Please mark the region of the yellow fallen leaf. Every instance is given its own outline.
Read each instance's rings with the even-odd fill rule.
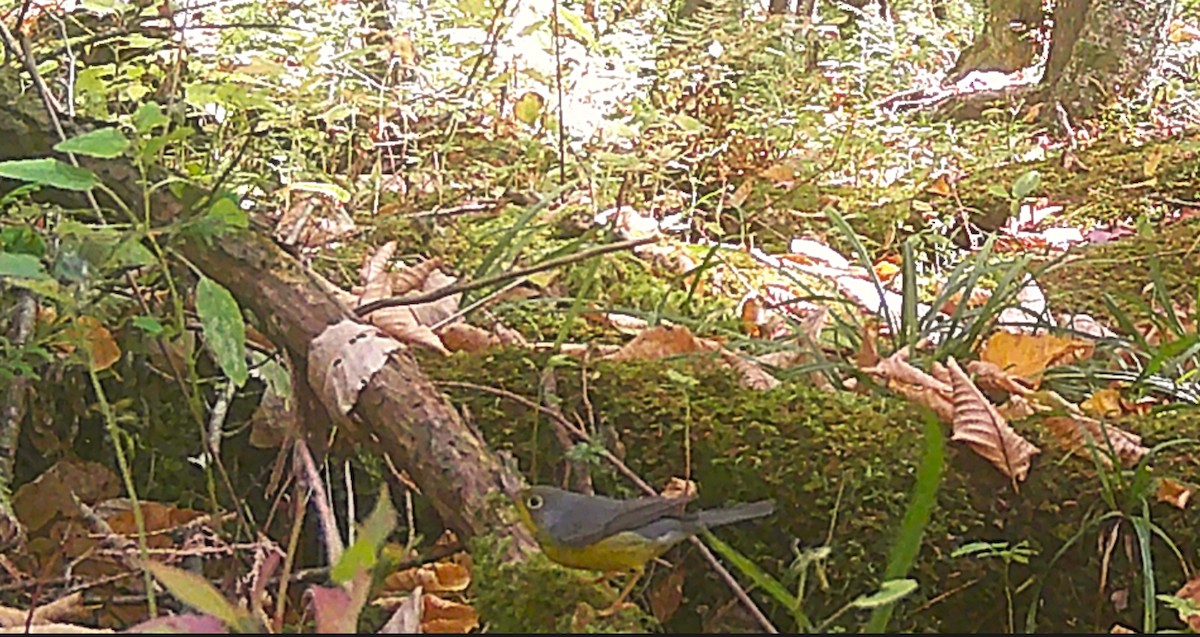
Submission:
[[[997,331],[984,344],[980,359],[996,365],[1010,374],[1023,378],[1035,389],[1040,385],[1041,375],[1046,368],[1089,358],[1094,350],[1094,343],[1047,334],[1035,335]]]
[[[1096,391],[1087,399],[1080,403],[1081,409],[1093,417],[1100,418],[1119,416],[1122,412],[1122,403],[1120,392],[1114,388],[1105,388]]]

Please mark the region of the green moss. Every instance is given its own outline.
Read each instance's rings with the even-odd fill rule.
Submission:
[[[901,400],[822,391],[793,381],[767,392],[747,390],[710,358],[698,357],[682,360],[618,364],[597,363],[585,370],[558,369],[558,392],[565,413],[596,424],[596,438],[609,440],[631,468],[655,486],[689,471],[700,487],[699,507],[769,497],[777,500],[777,513],[768,521],[757,521],[718,530],[721,537],[769,572],[782,576],[792,559],[793,540],[806,547],[828,544],[834,551],[823,572],[828,588],[813,587],[804,602],[808,614],[819,621],[854,597],[877,589],[912,486],[922,446],[918,416]],[[1084,457],[1064,458],[1035,422],[1015,426],[1044,450],[1018,491],[988,462],[952,443],[936,509],[912,575],[920,584],[919,592],[899,605],[891,629],[922,631],[1003,630],[1006,622],[1004,584],[996,561],[949,557],[954,549],[972,541],[1028,541],[1038,554],[1030,564],[1011,567],[1012,583],[1046,575],[1040,626],[1046,630],[1106,629],[1114,621],[1138,626],[1139,601],[1119,613],[1104,603],[1097,615],[1079,618],[1079,608],[1095,608],[1101,569],[1095,543],[1112,525],[1091,527],[1050,570],[1050,558],[1079,530],[1107,510],[1093,464]],[[549,424],[540,414],[493,394],[454,389],[451,400],[467,409],[492,448],[510,450],[533,483],[560,483],[563,453]],[[424,364],[432,375],[494,386],[536,400],[544,358],[513,350],[497,350],[484,355],[454,356]],[[686,543],[668,553],[667,560],[685,565],[684,606],[664,627],[671,632],[705,629],[732,596]],[[1200,418],[1180,412],[1149,415],[1126,424],[1150,445],[1180,437],[1200,438]],[[1154,517],[1188,560],[1200,559],[1199,513],[1151,503]],[[1196,476],[1198,462],[1184,449],[1170,449],[1155,459],[1154,475]],[[1155,568],[1162,590],[1183,584],[1178,562],[1160,541],[1155,543]],[[1109,591],[1124,585],[1137,592],[1138,558],[1116,557],[1108,572]],[[634,495],[629,483],[598,462],[592,474],[598,492],[620,496]],[[787,614],[758,592],[754,596],[783,630],[791,628]],[[837,623],[840,629],[857,630],[865,617],[850,613]],[[1031,586],[1017,594],[1018,617],[1033,603]],[[687,374],[699,382],[686,388],[672,379]],[[662,573],[651,572],[644,590],[652,590]],[[690,434],[690,464],[685,453],[684,434]],[[583,401],[581,377],[587,375],[587,402]]]
[[[488,632],[513,634],[528,633],[604,633],[645,632],[653,627],[655,621],[637,608],[626,608],[605,619],[598,617],[595,610],[607,608],[617,598],[618,592],[607,584],[596,584],[596,574],[565,568],[550,561],[539,553],[524,561],[517,562],[501,559],[507,552],[501,541],[490,535],[473,538],[468,546],[473,557],[472,600]]]

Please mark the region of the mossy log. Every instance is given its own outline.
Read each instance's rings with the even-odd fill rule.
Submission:
[[[558,388],[565,414],[578,413],[586,423],[589,406],[599,428],[616,430],[626,463],[654,485],[686,473],[684,436],[690,436],[691,477],[700,484],[700,506],[773,497],[779,506],[769,523],[751,523],[721,530],[722,537],[777,577],[793,559],[792,541],[803,547],[830,546],[833,554],[823,570],[828,589],[811,586],[803,607],[817,622],[856,596],[877,590],[907,502],[923,447],[920,414],[898,399],[825,391],[792,381],[768,392],[745,390],[711,359],[695,358],[663,363],[598,363],[586,371],[560,369]],[[1043,449],[1018,493],[994,467],[957,443],[950,442],[936,509],[911,576],[919,582],[919,591],[899,604],[890,629],[947,632],[1008,631],[1007,585],[1019,630],[1038,590],[1038,630],[1106,631],[1115,623],[1141,627],[1142,589],[1136,537],[1128,518],[1097,519],[1111,511],[1140,514],[1142,501],[1130,493],[1117,493],[1115,508],[1106,503],[1095,463],[1084,456],[1068,457],[1034,422],[1013,425]],[[563,453],[548,421],[515,401],[490,393],[454,388],[448,393],[472,417],[492,448],[512,451],[532,483],[560,482]],[[526,577],[477,571],[478,607],[491,630],[562,630],[569,626],[561,615],[513,612],[527,596],[534,608],[567,603],[568,598],[546,590],[545,576]],[[434,377],[494,386],[537,400],[539,363],[524,351],[498,351],[488,355],[461,355],[422,364]],[[722,627],[709,620],[731,597],[686,544],[667,556],[686,563],[685,605],[663,626],[671,632]],[[1200,513],[1156,502],[1149,492],[1150,518],[1172,539],[1191,570],[1200,558]],[[1200,416],[1178,410],[1120,424],[1144,436],[1149,447],[1171,439],[1200,437]],[[1026,543],[1037,553],[1027,565],[1013,563],[1006,574],[999,558],[951,557],[954,549],[974,541]],[[1183,566],[1160,537],[1152,543],[1156,591],[1171,594],[1185,581]],[[1153,474],[1195,481],[1200,463],[1188,447],[1176,447],[1154,454]],[[597,462],[593,476],[599,492],[633,496],[634,491],[608,468]],[[784,611],[763,594],[754,595],[783,630],[794,628]],[[841,629],[858,630],[865,616],[849,613],[836,623]],[[1116,534],[1103,587],[1104,546]],[[1160,604],[1159,626],[1179,624]],[[660,568],[641,591],[653,590],[665,576]],[[700,381],[687,387],[672,381],[680,373]],[[587,402],[582,399],[580,376],[587,374]],[[1112,595],[1129,603],[1115,607]]]

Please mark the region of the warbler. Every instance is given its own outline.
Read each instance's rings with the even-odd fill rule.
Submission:
[[[768,500],[694,512],[684,512],[688,499],[657,496],[623,500],[571,492],[547,486],[534,486],[520,492],[516,503],[520,516],[548,558],[564,566],[607,573],[631,572],[633,576],[612,606],[600,614],[607,615],[620,609],[650,561],[666,553],[672,546],[705,529],[770,515],[774,512],[774,501]]]

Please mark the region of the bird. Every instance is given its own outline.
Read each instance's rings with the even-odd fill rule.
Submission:
[[[544,554],[552,561],[571,568],[603,572],[607,575],[628,571],[633,575],[614,603],[599,614],[605,617],[626,606],[625,601],[650,561],[661,556],[678,543],[706,529],[771,515],[774,511],[774,500],[766,500],[692,512],[684,511],[689,498],[656,496],[624,500],[572,492],[548,486],[533,486],[519,492],[516,503],[520,518],[533,535]]]

